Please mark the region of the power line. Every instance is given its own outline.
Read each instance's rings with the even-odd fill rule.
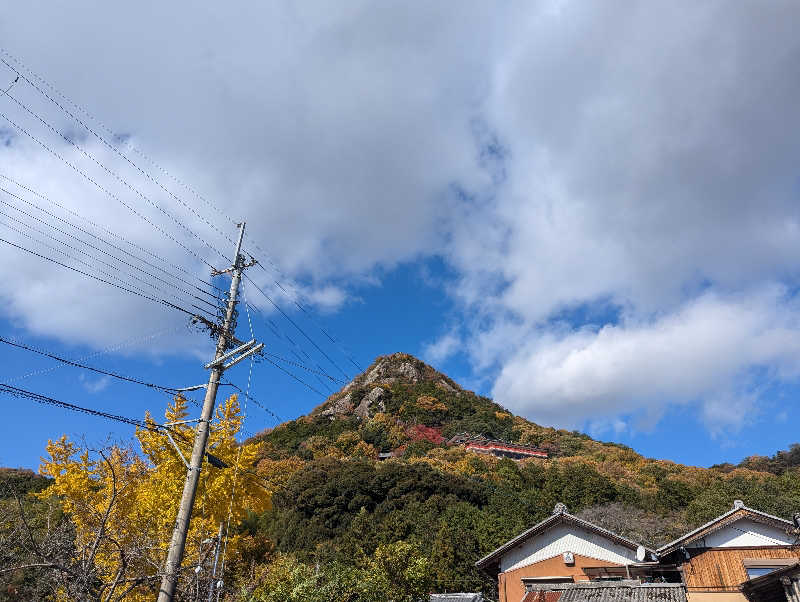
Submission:
[[[74,367],[80,368],[128,382],[141,385],[170,394],[178,394],[179,390],[174,387],[168,387],[152,383],[139,379],[122,375],[114,372],[105,370],[84,364],[77,361],[67,359],[50,352],[43,350],[18,342],[0,336],[0,343],[2,343],[40,355]]]
[[[237,385],[229,381],[227,381],[220,384],[233,387],[235,389],[247,399],[251,402],[255,404],[267,413],[280,422],[285,420],[252,397],[244,391]]]
[[[13,231],[51,250],[61,254],[68,258],[92,269],[94,269],[93,265],[75,257],[58,248],[43,242],[29,234],[6,223],[0,221],[0,224]],[[98,273],[109,278],[122,282],[128,286],[133,290],[146,295],[146,291],[132,284],[125,283],[119,276],[97,269]],[[7,215],[0,211],[0,215]]]
[[[82,254],[99,263],[103,264],[160,292],[174,297],[175,299],[180,300],[178,296],[171,292],[165,290],[150,282],[132,274],[121,272],[120,267],[95,257],[84,250],[69,244],[4,212],[0,210],[0,215],[4,216],[44,236],[49,239],[59,243],[70,249]],[[3,223],[4,226],[42,245],[66,256],[90,268],[94,268],[93,265],[79,259],[73,257],[61,250],[36,239],[25,232],[19,230],[7,224]],[[104,251],[82,240],[16,208],[0,200],[0,203],[7,205],[36,220],[56,230],[56,231],[98,250],[99,251],[105,253]],[[177,287],[178,289],[201,303],[205,303],[216,310],[216,306],[206,300]],[[98,269],[98,272],[112,278],[126,282],[117,276],[113,275]],[[127,284],[133,288],[145,293],[144,290],[131,284]],[[112,255],[106,254],[126,265],[130,265],[123,261],[118,259]],[[206,313],[213,315],[210,311]]]
[[[266,257],[268,262],[274,271],[285,279],[288,285],[294,293],[296,297],[292,297],[289,293],[277,279],[272,281],[294,305],[306,315],[325,336],[329,340],[334,344],[345,357],[359,372],[363,372],[364,368],[353,358],[351,353],[314,318],[312,312],[305,307],[298,299],[305,296],[285,273],[280,270],[280,269],[267,253],[260,248],[254,241],[253,243],[255,248]],[[260,267],[266,272],[266,268],[260,263]]]
[[[284,338],[290,342],[294,347],[300,350],[307,359],[315,364],[319,371],[310,368],[304,364],[302,360],[293,349],[288,350],[300,361],[296,362],[286,359],[274,354],[262,350],[261,355],[267,355],[284,362],[312,373],[320,384],[331,394],[334,392],[326,381],[319,376],[322,375],[335,382],[339,381],[329,374],[303,349],[285,333],[281,333],[279,328],[268,320],[273,333],[279,340]],[[245,297],[245,304],[252,331],[252,322],[250,313],[250,309],[261,314],[258,308],[251,306]],[[243,292],[247,287],[243,285]]]
[[[121,282],[128,287],[134,292],[143,296],[147,296],[147,292],[139,287],[126,282],[118,276],[96,268],[91,264],[73,256],[58,248],[41,241],[31,235],[8,224],[0,222],[0,224],[21,235],[49,249],[61,254],[70,259],[90,268],[95,270],[102,275]],[[66,246],[79,252],[81,251],[70,245],[52,237],[48,237]],[[191,304],[192,307],[209,315],[214,316],[210,312]],[[160,292],[166,292],[153,285],[150,285]],[[42,232],[30,226],[28,226],[31,230]],[[109,265],[101,260],[94,260]],[[8,215],[0,211],[0,215]],[[115,265],[110,267],[117,269]],[[142,280],[137,278],[137,280]],[[200,300],[204,302],[205,300]]]
[[[328,396],[317,389],[310,385],[299,377],[273,361],[267,357],[264,357],[263,359],[286,374],[299,383],[303,385],[310,390],[315,393],[319,395],[324,399],[327,399]]]
[[[38,403],[51,405],[69,410],[102,417],[107,419],[150,430],[157,430],[154,426],[148,424],[144,421],[85,407],[55,399],[50,397],[29,391],[4,383],[0,383],[0,393],[4,393],[19,398],[26,398],[34,401]]]
[[[254,306],[247,305],[262,316],[275,337],[279,340],[287,340],[291,345],[302,353],[307,359],[315,364],[319,371],[315,371],[304,364],[302,359],[293,348],[288,351],[297,358],[298,362],[294,362],[262,350],[262,355],[268,355],[291,365],[294,365],[314,374],[316,379],[331,393],[334,393],[327,383],[320,378],[321,375],[335,382],[343,382],[327,373],[310,355],[287,334],[280,329],[272,320],[265,316]]]
[[[124,142],[126,146],[142,157],[164,175],[170,178],[223,217],[232,225],[236,225],[235,221],[215,204],[182,180],[176,177],[137,147],[129,142],[129,138],[117,134],[84,107],[75,102],[50,82],[33,70],[20,59],[5,49],[0,48],[0,52],[5,55],[37,81],[87,117],[99,125],[112,139]],[[215,226],[176,195],[164,187],[161,183],[132,161],[115,146],[110,143],[23,73],[19,71],[4,59],[0,58],[5,65],[23,79],[67,115],[78,123],[116,153],[166,192],[231,243],[234,243],[230,236]],[[266,252],[255,241],[248,237],[259,252],[264,255],[275,272],[284,278],[295,295],[294,299],[278,280],[274,281],[277,287],[311,320],[330,342],[337,346],[339,350],[358,371],[364,370],[347,349],[320,324],[316,321],[309,310],[297,299],[304,296]],[[16,98],[9,96],[19,104]],[[263,265],[259,264],[265,270]]]
[[[151,263],[145,259],[110,242],[98,235],[75,224],[20,196],[0,187],[1,190],[28,205],[63,223],[68,225],[110,247],[117,250],[134,259],[162,272],[166,275],[214,298],[218,298],[213,294],[162,268]],[[102,229],[132,246],[138,246],[123,237],[99,226],[87,218],[71,210],[9,177],[0,172],[0,177],[33,194],[85,221],[96,228]],[[174,285],[146,271],[139,266],[131,266],[173,287]],[[196,278],[208,286],[215,287],[212,283]],[[166,259],[158,258],[169,265],[171,265]],[[186,271],[177,266],[172,267]]]
[[[213,203],[198,192],[192,187],[171,173],[134,145],[130,143],[128,137],[117,134],[99,119],[69,97],[43,77],[35,72],[20,59],[1,47],[0,52],[6,55],[35,79],[48,88],[80,112],[96,123],[109,135],[114,139],[120,141],[156,168],[164,175],[170,178],[207,205],[221,216],[228,220],[231,225],[236,226],[236,222]],[[233,243],[232,239],[224,232],[220,232],[229,242]],[[19,74],[17,70],[5,61],[2,61],[14,71]],[[26,78],[29,83],[33,84]]]
[[[20,73],[4,59],[0,58],[0,61],[19,75],[30,85],[67,115],[79,124],[112,151],[178,202],[195,216],[222,236],[233,242],[232,239],[215,225],[187,203],[168,189],[158,180],[131,160],[128,156],[121,152],[119,148],[109,142],[83,121],[45,91],[37,84],[29,79],[26,75]]]
[[[21,132],[86,179],[108,196],[121,204],[135,215],[147,223],[170,240],[185,250],[201,262],[213,268],[213,266],[198,256],[196,252],[189,248],[137,210],[100,184],[93,178],[36,137],[23,127],[15,122],[5,114],[0,111],[0,117],[2,117],[16,129]]]
[[[4,201],[0,200],[1,203],[38,222],[103,254],[152,278],[177,289],[195,299],[208,303],[205,299],[198,297],[193,293],[150,273],[142,268],[117,257],[111,253],[57,227],[19,208]],[[2,213],[7,217],[67,246],[87,255],[98,261],[116,269],[120,268],[95,258],[84,251],[71,246],[7,214]],[[24,199],[0,186],[1,191],[21,201],[35,206]],[[136,276],[129,275],[133,278],[164,293],[164,291],[151,283]],[[80,231],[93,235],[74,225],[53,215],[57,219],[75,227]],[[199,291],[215,299],[219,299],[212,294],[195,287]],[[49,211],[41,210],[50,215]]]
[[[116,345],[110,346],[98,351],[79,358],[77,361],[82,362],[89,359],[108,354],[133,345],[139,343],[152,340],[158,337],[168,334],[172,334],[184,328],[184,326],[180,326],[159,330],[144,336],[130,338]],[[7,382],[11,383],[35,376],[45,374],[64,366],[64,364],[58,364],[47,368],[34,370],[17,377],[12,378]],[[184,396],[195,403],[196,401],[186,396]]]
[[[0,238],[0,241],[18,249],[40,258],[44,259],[62,267],[109,285],[113,286],[129,293],[136,295],[153,302],[166,305],[172,308],[194,317],[195,314],[179,306],[173,304],[165,300],[161,300],[128,288],[83,271],[31,250],[10,241]]]
[[[333,377],[326,373],[315,370],[301,363],[290,360],[278,355],[262,350],[261,354],[295,367],[302,369],[312,374],[323,377],[340,384],[347,384],[347,382]]]
[[[278,305],[274,302],[270,296],[249,277],[249,275],[245,274],[246,279],[267,299],[269,303],[295,327],[320,353],[344,375],[346,379],[350,379],[349,375],[326,353],[321,348],[293,319]]]
[[[190,228],[131,184],[119,174],[98,160],[95,156],[62,132],[57,129],[25,104],[10,93],[4,94],[20,107],[41,123],[53,133],[60,137],[75,148],[82,154],[142,199],[171,220],[180,228],[206,246],[217,253],[225,260],[223,253],[217,249],[198,235]],[[213,269],[213,266],[188,247],[181,245],[200,261]]]

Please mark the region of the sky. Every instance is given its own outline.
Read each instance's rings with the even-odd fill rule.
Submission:
[[[800,6],[795,2],[508,2],[504,3],[274,2],[231,7],[207,2],[101,4],[78,1],[13,3],[0,19],[0,147],[0,336],[145,381],[175,387],[204,383],[212,339],[159,300],[208,310],[210,269],[229,266],[238,221],[247,221],[246,251],[259,261],[242,291],[253,311],[239,315],[237,335],[262,339],[279,364],[242,362],[228,376],[251,394],[245,427],[250,434],[307,412],[380,354],[408,351],[527,419],[626,444],[647,456],[704,466],[783,449],[796,440],[800,366],[800,191],[797,99],[800,95]],[[71,367],[1,344],[2,382],[69,402],[132,417],[163,412],[166,394]],[[66,434],[95,445],[132,436],[127,426],[5,396],[0,465],[37,468],[46,440]],[[8,243],[69,265],[73,271]],[[126,287],[109,286],[74,269]],[[222,275],[211,284],[228,289]]]

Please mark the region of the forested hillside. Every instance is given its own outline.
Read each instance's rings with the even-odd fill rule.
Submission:
[[[419,562],[427,586],[437,591],[480,590],[490,593],[494,584],[472,566],[481,556],[550,513],[556,501],[565,503],[570,511],[652,545],[658,545],[729,509],[734,499],[783,517],[800,508],[800,472],[794,459],[798,448],[777,454],[772,463],[746,461],[739,465],[706,469],[649,459],[622,445],[598,442],[583,434],[541,426],[515,416],[490,399],[472,393],[412,356],[396,354],[377,359],[365,372],[308,415],[260,434],[254,440],[262,444],[258,469],[274,488],[273,511],[246,520],[245,533],[272,542],[272,558],[284,572],[262,570],[263,579],[286,577],[286,563],[296,568],[297,579],[309,579],[318,585],[330,580],[344,581],[368,567],[370,559],[401,543]],[[464,431],[547,449],[551,457],[518,462],[476,454],[446,443],[449,438]],[[378,462],[380,452],[393,452],[394,457]]]
[[[225,599],[258,602],[386,602],[417,602],[428,591],[482,591],[493,600],[494,580],[474,569],[475,560],[548,515],[559,501],[570,511],[628,537],[655,547],[729,509],[733,500],[787,518],[800,507],[799,445],[768,458],[751,456],[738,465],[699,468],[646,458],[622,445],[600,442],[580,433],[537,425],[514,415],[490,399],[476,395],[412,356],[396,354],[377,359],[367,370],[309,414],[259,434],[240,446],[234,441],[242,420],[235,395],[219,406],[212,435],[213,452],[235,469],[204,468],[182,580],[181,599],[190,599],[210,586],[210,546],[218,525],[232,517],[224,565]],[[56,592],[72,588],[82,596],[123,590],[125,599],[153,599],[186,469],[164,436],[147,429],[136,430],[140,448],[113,447],[99,453],[61,439],[49,442],[42,469],[49,478],[22,471],[0,471],[1,564],[48,566],[0,573],[0,599],[51,599]],[[462,432],[545,449],[550,456],[519,461],[475,453],[448,441]],[[189,411],[182,397],[165,410],[168,421],[180,421]],[[182,425],[179,440],[191,441],[190,426]],[[87,533],[106,533],[95,542]]]

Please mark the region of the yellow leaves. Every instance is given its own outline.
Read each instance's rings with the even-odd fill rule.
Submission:
[[[361,438],[358,432],[354,431],[347,431],[340,434],[337,438],[334,444],[334,447],[340,450],[345,456],[350,456],[356,447],[361,441]]]
[[[320,435],[315,435],[307,438],[300,446],[311,453],[314,459],[328,456],[337,458],[358,457],[372,459],[377,459],[377,450],[371,445],[363,441],[357,431],[345,431],[339,435],[334,442]]]
[[[332,456],[340,458],[344,456],[343,452],[339,449],[332,446],[327,438],[319,435],[314,435],[307,438],[300,446],[311,453],[314,459],[320,458],[326,456]]]
[[[101,580],[111,580],[124,566],[125,578],[133,578],[153,574],[164,561],[186,475],[186,467],[178,452],[148,413],[144,419],[150,428],[136,429],[141,455],[129,448],[114,446],[101,450],[80,449],[64,436],[47,444],[48,457],[42,459],[41,473],[54,478],[53,484],[38,495],[45,497],[56,494],[75,524],[77,552],[87,557],[93,556]],[[262,512],[270,508],[271,495],[253,469],[259,454],[259,444],[239,445],[235,438],[242,426],[242,418],[236,395],[223,401],[216,410],[209,437],[208,451],[229,466],[224,470],[203,462],[186,548],[184,564],[198,563],[201,541],[217,532],[220,523],[236,525],[245,517],[247,511]],[[193,424],[176,424],[169,427],[172,438],[186,459],[190,458],[194,437]],[[186,400],[179,395],[165,410],[166,422],[182,422],[190,416]],[[128,595],[128,599],[151,599],[152,593],[144,586]],[[238,537],[228,537],[228,556],[237,554]]]
[[[416,400],[416,404],[420,409],[433,412],[436,411],[446,412],[448,408],[445,404],[441,402],[435,397],[427,395],[420,395]]]
[[[513,415],[507,412],[497,411],[495,413],[495,417],[500,420],[504,420],[509,418]]]
[[[258,463],[256,469],[257,473],[266,481],[268,487],[273,491],[285,487],[292,475],[305,466],[305,461],[295,456],[279,460],[272,460],[268,458],[261,459]]]
[[[406,439],[405,431],[403,425],[395,418],[385,413],[380,412],[375,414],[368,424],[375,427],[382,428],[387,434],[390,445],[395,448],[401,445]]]

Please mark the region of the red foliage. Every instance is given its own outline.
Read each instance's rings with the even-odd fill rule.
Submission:
[[[420,441],[425,440],[437,445],[443,443],[446,439],[442,436],[440,427],[429,427],[422,425],[416,425],[409,428],[406,434],[414,441]]]

